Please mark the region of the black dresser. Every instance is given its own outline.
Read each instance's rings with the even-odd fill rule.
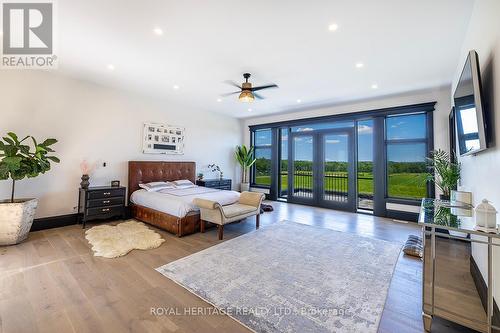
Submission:
[[[91,220],[106,219],[114,217],[118,217],[125,218],[125,205],[126,187],[117,187],[103,186],[101,187],[90,187],[87,189],[80,189],[79,196],[78,213],[84,228],[87,221]]]
[[[196,181],[196,185],[210,188],[214,188],[224,190],[231,190],[232,188],[232,180],[230,179],[204,179],[202,180],[198,180]]]

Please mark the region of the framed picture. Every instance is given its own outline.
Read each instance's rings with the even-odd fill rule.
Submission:
[[[148,154],[184,154],[184,134],[185,130],[183,127],[173,126],[164,124],[146,123],[145,122],[143,132],[143,153]]]

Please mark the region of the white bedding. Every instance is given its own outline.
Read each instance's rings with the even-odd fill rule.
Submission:
[[[164,189],[157,192],[149,192],[143,189],[133,192],[131,196],[131,201],[135,204],[146,207],[175,216],[180,218],[185,217],[188,213],[198,211],[198,207],[193,204],[194,198],[201,198],[218,202],[222,205],[226,205],[234,203],[239,199],[240,193],[234,191],[230,191],[214,189],[203,187],[195,186],[191,188]]]

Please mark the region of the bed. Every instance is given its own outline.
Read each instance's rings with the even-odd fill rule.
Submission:
[[[201,187],[196,187],[184,189],[167,189],[156,192],[148,192],[140,188],[138,184],[159,181],[171,181],[187,179],[194,183],[196,166],[194,162],[159,162],[129,161],[129,182],[128,186],[129,194],[129,205],[131,209],[132,217],[155,226],[172,233],[179,237],[200,231],[200,217],[199,210],[192,202],[194,198],[202,198],[219,202],[223,205],[234,203],[239,199],[239,193],[232,191],[225,191]]]

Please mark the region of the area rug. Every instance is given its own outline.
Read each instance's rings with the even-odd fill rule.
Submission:
[[[159,247],[165,240],[157,233],[149,228],[143,223],[132,220],[115,225],[117,226],[107,225],[102,225],[93,227],[85,232],[86,238],[91,245],[94,252],[94,256],[109,258],[114,258],[123,256],[135,249],[145,250]]]
[[[285,221],[246,234],[157,268],[159,272],[256,332],[377,332],[393,272],[401,249],[401,244],[389,242],[292,222]]]

